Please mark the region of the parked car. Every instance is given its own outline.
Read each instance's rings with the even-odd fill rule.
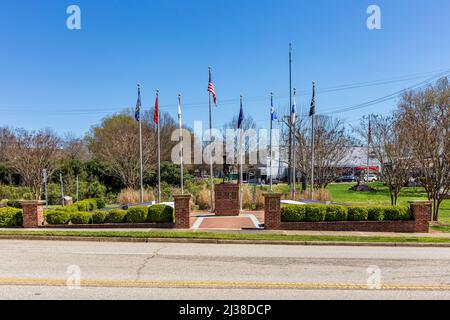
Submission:
[[[378,179],[377,175],[371,174],[367,175],[369,176],[365,175],[364,176],[364,182],[373,182],[378,181]]]
[[[335,182],[339,183],[348,182],[356,182],[357,180],[355,176],[353,175],[344,175],[346,176],[342,176],[335,179]]]

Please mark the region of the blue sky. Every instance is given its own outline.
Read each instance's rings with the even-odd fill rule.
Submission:
[[[213,66],[213,75],[220,106],[214,110],[214,125],[220,127],[239,112],[239,95],[244,95],[245,113],[252,116],[260,127],[268,127],[269,93],[274,92],[276,106],[281,110],[288,109],[288,43],[293,42],[293,80],[300,93],[297,104],[305,110],[310,100],[311,80],[317,81],[317,113],[326,113],[382,97],[425,80],[450,68],[450,2],[446,0],[376,0],[316,1],[284,0],[90,0],[7,0],[0,0],[0,125],[33,129],[50,127],[62,134],[70,131],[81,137],[104,117],[136,105],[136,83],[142,84],[143,108],[150,108],[154,102],[154,91],[159,88],[161,109],[176,116],[177,93],[182,93],[184,105],[184,122],[192,127],[194,120],[208,121],[207,66]],[[397,102],[393,99],[365,108],[332,114],[354,124],[362,116],[369,113],[387,114]],[[370,31],[366,27],[366,9],[371,3],[381,6],[382,29]],[[66,9],[71,3],[81,7],[82,30],[68,30],[66,26]],[[328,92],[330,88],[350,84],[395,79],[382,85]]]

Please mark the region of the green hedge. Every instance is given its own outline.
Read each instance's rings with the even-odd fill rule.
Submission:
[[[70,219],[71,223],[77,225],[81,225],[90,224],[92,221],[92,213],[86,212],[74,212],[70,214]]]
[[[383,221],[385,218],[384,213],[385,215],[385,207],[371,207],[369,208],[368,209],[368,220],[373,221]]]
[[[305,221],[305,218],[306,206],[300,205],[286,205],[281,208],[281,221],[292,222],[300,222]]]
[[[396,221],[400,220],[403,221],[412,220],[413,218],[411,210],[407,207],[386,207],[384,213],[384,220],[392,221]]]
[[[22,226],[23,222],[23,219],[22,210],[17,208],[7,207],[5,208],[0,208],[0,227],[18,227]]]
[[[104,211],[96,210],[92,215],[92,220],[93,224],[104,224],[106,221],[108,216],[108,212]]]
[[[148,213],[148,207],[142,206],[135,206],[137,207],[132,207],[128,209],[126,216],[126,222],[129,223],[144,223],[147,221]]]
[[[325,217],[327,212],[327,209],[325,205],[307,205],[305,209],[305,221],[310,222],[321,222],[325,221]]]
[[[362,207],[348,207],[348,221],[364,221],[368,220],[368,215],[369,211],[368,208]]]
[[[173,208],[169,206],[165,205],[154,205],[148,208],[148,222],[155,223],[170,223],[174,222],[174,215]]]
[[[124,210],[114,209],[115,210],[110,210],[107,214],[106,222],[111,223],[124,223],[126,218],[127,212],[128,211]]]
[[[281,222],[310,222],[333,221],[407,221],[413,219],[410,209],[406,207],[384,207],[380,206],[370,207],[362,207],[352,206],[350,207],[334,205],[286,205],[281,207]]]
[[[326,206],[326,215],[325,220],[328,221],[346,221],[348,217],[348,210],[346,207],[334,205],[329,205],[331,206]]]
[[[55,211],[50,211],[46,212],[45,217],[46,222],[51,225],[68,224],[71,218],[71,213],[67,211],[59,210],[53,210]]]

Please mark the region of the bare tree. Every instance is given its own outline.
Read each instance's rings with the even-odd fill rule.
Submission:
[[[408,138],[401,132],[397,118],[394,116],[386,116],[386,117],[375,115],[370,116],[371,126],[371,138],[370,149],[371,153],[380,163],[382,167],[381,176],[382,180],[388,185],[390,193],[391,205],[397,205],[399,195],[402,188],[406,185],[409,180],[414,161],[411,151],[408,144]],[[362,137],[367,138],[368,136],[369,119],[366,117],[361,120],[361,126],[358,131]]]
[[[131,188],[137,188],[140,180],[140,160],[138,128],[139,124],[130,116],[125,114],[120,114],[109,117],[103,120],[102,124],[93,128],[89,138],[89,148],[95,158],[104,163],[109,170],[122,181],[125,186]],[[143,164],[144,170],[148,170],[156,160],[156,156],[153,130],[147,125],[143,125],[142,129],[143,147]]]
[[[63,139],[63,148],[65,152],[66,157],[70,160],[88,161],[91,157],[86,139],[79,138],[75,137],[75,135],[71,133],[66,133]]]
[[[133,188],[138,188],[140,179],[140,160],[138,128],[139,123],[135,121],[129,110],[121,114],[109,117],[103,120],[102,124],[93,128],[87,139],[89,143],[89,148],[95,158],[101,161],[115,176],[119,178],[126,187]],[[151,110],[143,115],[142,126],[143,156],[143,166],[144,172],[148,172],[156,167],[157,163],[157,145],[156,128],[150,119],[152,114]],[[176,127],[174,120],[167,114],[163,114],[160,119],[161,147],[161,161],[170,161],[171,151],[176,142],[171,142],[171,136],[172,132]]]
[[[399,122],[402,134],[407,138],[408,144],[423,176],[422,181],[429,199],[433,201],[433,216],[434,220],[438,220],[440,207],[445,195],[449,193],[450,187],[450,88],[447,77],[440,80],[434,85],[422,90],[411,91],[405,94],[399,104],[398,112]]]
[[[315,133],[315,188],[325,188],[334,180],[336,176],[342,173],[342,169],[339,163],[346,157],[348,146],[352,144],[353,140],[348,134],[345,129],[344,124],[341,119],[334,119],[327,116],[320,115],[316,116]],[[296,146],[295,150],[296,154],[296,163],[297,167],[305,176],[310,177],[311,159],[311,130],[310,121],[303,118],[296,122],[295,136]]]
[[[16,129],[13,133],[8,144],[5,149],[6,159],[10,168],[21,176],[25,184],[31,188],[37,200],[41,199],[43,180],[43,170],[46,169],[49,176],[58,168],[62,154],[60,138],[52,131],[48,129],[35,132],[30,132],[23,129]]]

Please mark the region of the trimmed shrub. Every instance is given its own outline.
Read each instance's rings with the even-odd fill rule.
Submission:
[[[53,210],[55,211],[50,211],[45,214],[45,220],[46,220],[48,224],[55,225],[64,224],[68,224],[71,218],[71,216],[70,212],[65,211],[61,210]]]
[[[20,209],[8,207],[6,208],[1,208],[0,211],[0,227],[17,227],[22,226],[23,220],[22,210]]]
[[[351,221],[366,221],[368,218],[368,209],[363,207],[348,207],[348,220]]]
[[[92,214],[88,212],[72,212],[70,215],[70,219],[72,223],[72,224],[79,225],[83,225],[90,224],[92,220]]]
[[[325,221],[346,221],[348,217],[348,209],[343,206],[331,205],[326,207],[326,214]]]
[[[105,211],[96,210],[92,215],[92,220],[93,224],[103,224],[106,222],[108,215],[109,214]]]
[[[62,210],[70,212],[75,212],[79,211],[78,206],[75,204],[71,204],[73,205],[64,206],[66,207],[61,207],[61,211]]]
[[[324,222],[327,211],[327,207],[323,205],[306,205],[305,212],[305,221],[310,222]]]
[[[405,207],[386,207],[384,211],[384,220],[389,221],[398,221],[398,220],[402,221],[411,220],[413,219],[412,214],[409,208]]]
[[[109,223],[124,223],[126,217],[127,211],[118,209],[115,209],[110,211],[109,210],[106,221]]]
[[[88,199],[84,200],[78,201],[74,204],[77,205],[79,211],[83,211],[87,212],[88,211],[92,211],[97,210],[97,199]]]
[[[106,206],[106,201],[102,198],[96,198],[97,205],[97,209],[104,209]]]
[[[368,220],[373,221],[383,221],[385,218],[385,208],[383,207],[369,207],[368,210]]]
[[[305,205],[286,205],[281,207],[281,221],[284,222],[301,222],[305,221],[305,214],[306,210]]]
[[[147,221],[148,213],[148,208],[144,206],[136,206],[138,207],[133,207],[128,209],[126,217],[126,222],[129,223],[143,223]]]
[[[148,221],[152,223],[170,223],[174,222],[174,211],[172,207],[164,205],[154,205],[148,208]]]

